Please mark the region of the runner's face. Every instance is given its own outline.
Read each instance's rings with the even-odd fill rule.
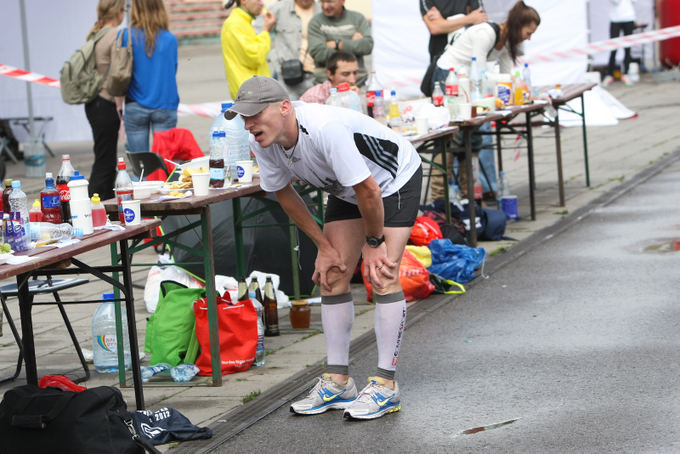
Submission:
[[[341,83],[346,82],[351,86],[355,86],[359,70],[357,61],[350,62],[338,60],[336,69],[335,74],[328,74],[330,80],[332,85],[335,86]]]
[[[250,117],[243,117],[245,124],[245,128],[254,136],[256,141],[261,147],[265,148],[276,142],[280,137],[283,131],[284,125],[284,117],[281,113],[280,109],[281,103],[272,103],[259,113]]]

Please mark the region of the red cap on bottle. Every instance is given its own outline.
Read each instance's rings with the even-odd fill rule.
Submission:
[[[126,164],[123,158],[119,158],[117,166],[118,170],[122,170],[126,169]]]

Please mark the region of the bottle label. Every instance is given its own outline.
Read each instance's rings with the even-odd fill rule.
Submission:
[[[223,168],[210,168],[209,171],[211,180],[224,180],[225,176],[225,169]]]
[[[512,96],[512,91],[511,84],[507,83],[498,83],[497,88],[497,97],[502,100],[506,104],[510,104]]]
[[[459,93],[459,89],[458,85],[452,85],[447,84],[446,86],[445,84],[445,94],[446,96],[450,96],[457,97]]]
[[[41,197],[42,205],[43,208],[60,208],[61,206],[61,200],[60,195],[47,195]]]
[[[444,97],[442,96],[433,96],[432,99],[433,105],[436,107],[443,106],[444,104]]]
[[[96,341],[98,346],[105,351],[112,353],[117,353],[117,339],[115,335],[100,335],[96,337]]]
[[[480,184],[475,184],[473,187],[474,195],[474,199],[482,199],[483,193],[482,185]]]
[[[366,93],[366,97],[367,103],[369,102],[374,103],[375,101],[376,95],[376,91],[367,91]]]
[[[58,184],[57,188],[59,192],[60,201],[63,202],[67,202],[71,200],[71,198],[69,188],[67,184]]]

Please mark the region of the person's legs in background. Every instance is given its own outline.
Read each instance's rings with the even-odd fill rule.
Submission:
[[[116,165],[118,134],[120,126],[120,120],[115,103],[99,96],[85,106],[86,115],[91,126],[93,134],[95,157],[90,177],[89,193],[90,197],[95,193],[99,194],[102,201],[114,197],[113,189],[116,175]]]
[[[482,144],[482,148],[479,154],[480,170],[480,178],[483,186],[484,200],[496,200],[497,192],[498,188],[497,175],[495,163],[495,156],[492,137],[489,133],[481,135]],[[479,129],[480,132],[491,133],[491,124],[487,122],[482,125]]]
[[[175,128],[177,124],[177,110],[161,109],[155,109],[150,112],[150,117],[152,134],[158,131],[164,131]]]
[[[129,102],[125,104],[124,121],[127,139],[128,149],[131,152],[146,152],[150,151],[149,144],[149,132],[151,121],[151,114],[154,109],[149,109],[142,106],[136,102]]]
[[[629,46],[624,49],[624,62],[622,77],[622,81],[628,86],[633,85],[633,82],[627,77],[629,69],[630,64],[632,59],[631,54],[631,47]],[[620,23],[620,27],[623,32],[624,37],[625,36],[633,34],[634,29],[635,25],[633,20],[628,22]]]
[[[447,175],[446,182],[444,182],[441,173],[435,170],[430,177],[430,200],[444,199],[444,191],[448,191],[448,182],[453,178],[453,167],[454,155],[447,151]],[[432,87],[436,83],[444,83],[448,74],[448,70],[437,67],[434,71],[432,79],[433,80]],[[433,158],[433,162],[442,167],[443,159],[441,153],[437,153]]]
[[[614,73],[616,62],[616,49],[611,51],[605,76],[602,82],[602,86],[607,87],[610,83],[614,81],[613,75]],[[610,38],[617,38],[621,30],[621,23],[615,22],[610,22]]]

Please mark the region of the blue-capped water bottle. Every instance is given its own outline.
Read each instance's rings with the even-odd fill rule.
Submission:
[[[24,251],[30,249],[30,222],[28,204],[26,195],[21,189],[21,182],[15,179],[12,183],[12,191],[9,196],[9,202],[11,210],[14,214],[14,222],[13,226],[14,242],[13,249],[16,251]]]

